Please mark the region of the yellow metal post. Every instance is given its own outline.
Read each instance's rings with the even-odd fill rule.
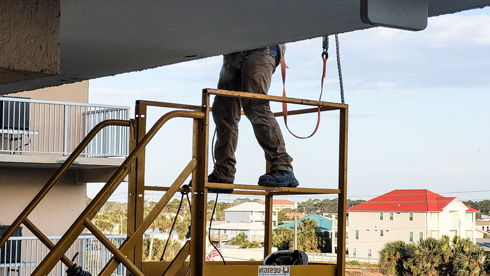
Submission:
[[[209,102],[209,94],[203,89],[202,106],[205,117],[200,120],[194,120],[193,157],[198,160],[198,164],[192,179],[192,199],[191,222],[191,235],[190,258],[190,275],[197,276],[203,275],[205,260],[204,258],[206,245],[206,234],[207,198],[207,192],[205,186],[207,182],[208,127],[209,121],[209,113],[210,109]]]
[[[265,230],[264,237],[264,260],[270,253],[271,255],[272,247],[272,232],[273,224],[272,226],[273,216],[273,196],[269,194],[265,196],[265,227],[264,232]]]
[[[138,156],[135,162],[132,164],[129,175],[128,190],[128,201],[127,224],[127,235],[131,237],[143,221],[144,211],[144,192],[145,170],[145,149]],[[146,128],[147,106],[139,101],[137,101],[135,108],[135,122],[132,126],[130,145],[130,150],[133,150],[136,146],[146,134]],[[142,267],[142,250],[143,236],[139,237],[135,237],[135,244],[131,249],[128,257],[141,271]]]
[[[348,125],[348,109],[340,109],[340,126],[339,149],[339,187],[340,191],[338,203],[338,222],[337,255],[337,276],[344,276],[345,274],[346,237],[346,222],[347,218],[346,214],[347,196],[347,157]]]

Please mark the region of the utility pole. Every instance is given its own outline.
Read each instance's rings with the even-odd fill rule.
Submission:
[[[296,250],[297,250],[297,222],[296,211],[294,214],[294,245],[293,249]]]

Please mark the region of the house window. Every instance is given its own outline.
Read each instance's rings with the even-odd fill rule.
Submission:
[[[470,213],[466,213],[466,221],[471,223],[473,221],[472,216],[472,214]]]
[[[430,221],[434,223],[438,222],[438,213],[432,212],[430,214]]]
[[[358,240],[359,238],[359,230],[354,230],[356,231],[355,234],[355,239]]]
[[[423,240],[424,239],[423,234],[423,232],[419,232],[419,240]]]
[[[409,232],[409,241],[412,242],[413,242],[413,232]]]
[[[357,252],[356,248],[353,248],[353,256],[356,257],[357,253]]]
[[[380,236],[383,237],[384,235],[384,230],[380,230]]]
[[[394,212],[390,212],[390,221],[393,221],[394,219]]]
[[[465,233],[465,237],[469,239],[472,239],[473,237],[473,231],[471,230],[466,230]]]
[[[413,216],[413,212],[410,212],[409,215],[409,220],[412,221],[413,221],[414,217]]]
[[[368,257],[371,257],[372,255],[372,250],[370,249],[368,249]]]
[[[383,220],[383,212],[380,212],[379,216],[380,214],[380,220]]]

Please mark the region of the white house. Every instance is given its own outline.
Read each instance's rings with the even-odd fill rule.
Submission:
[[[260,222],[246,223],[233,223],[229,223],[213,224],[211,230],[211,240],[215,242],[229,242],[235,237],[241,233],[245,234],[250,242],[257,242],[261,243],[264,242],[264,224]]]
[[[444,234],[451,237],[457,235],[475,241],[475,215],[478,211],[465,205],[458,199],[454,197],[445,197],[424,189],[415,190],[395,190],[360,204],[347,209],[349,225],[348,236],[349,241],[348,252],[349,256],[379,258],[378,252],[383,248],[385,243],[400,240],[407,242],[415,242],[428,237],[441,238]]]
[[[255,241],[260,243],[264,241],[264,234],[265,228],[264,224],[265,220],[265,207],[263,204],[255,202],[246,202],[224,210],[225,214],[225,222],[220,223],[218,222],[213,222],[211,229],[211,240],[214,242],[228,242],[240,233],[245,233],[251,242]],[[273,222],[277,223],[277,214],[273,214]]]
[[[255,202],[246,202],[224,210],[225,216],[225,221],[229,222],[242,223],[251,223],[258,222],[262,223],[265,222],[265,205]],[[274,214],[273,221],[277,222],[277,216]]]

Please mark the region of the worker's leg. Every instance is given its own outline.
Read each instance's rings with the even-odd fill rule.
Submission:
[[[238,137],[238,125],[241,114],[240,100],[237,98],[215,96],[212,108],[213,119],[216,125],[216,131],[217,131],[215,148],[214,150],[216,162],[212,175],[220,179],[232,182],[234,181],[236,170],[235,166],[236,164],[235,152],[237,147]],[[240,91],[240,75],[238,70],[231,68],[226,68],[231,64],[224,64],[220,74],[218,89],[222,89]]]
[[[242,99],[242,105],[247,118],[251,121],[255,135],[260,145],[264,151],[266,160],[270,161],[271,165],[271,172],[276,174],[266,178],[272,178],[272,182],[263,186],[298,186],[297,181],[294,177],[292,165],[292,159],[286,151],[285,145],[281,130],[272,112],[268,101],[249,99]],[[267,94],[270,86],[272,74],[275,67],[275,60],[270,54],[268,48],[263,48],[253,52],[247,60],[242,63],[242,87],[243,91],[263,94]],[[263,177],[259,178],[259,184],[262,185],[261,181]]]

